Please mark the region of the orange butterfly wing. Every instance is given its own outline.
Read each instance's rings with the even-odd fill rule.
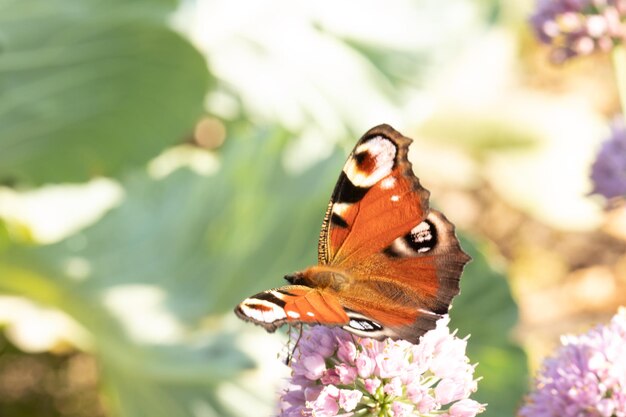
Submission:
[[[318,246],[318,256],[320,264],[339,264],[344,259],[361,251],[365,253],[363,257],[381,250],[396,237],[408,232],[415,224],[415,220],[424,217],[428,207],[429,192],[422,187],[413,173],[407,156],[410,139],[403,136],[388,125],[381,125],[370,130],[359,140],[344,166],[330,201],[323,223]]]
[[[460,249],[453,227],[441,213],[430,210],[424,221],[420,222],[421,234],[407,233],[395,239],[380,252],[371,254],[364,259],[357,256],[352,256],[333,266],[345,271],[353,277],[350,286],[339,292],[338,297],[344,307],[355,311],[386,328],[379,334],[358,334],[371,337],[387,336],[416,342],[421,335],[434,327],[437,320],[447,313],[453,297],[459,293],[459,279],[464,266],[471,259]],[[418,241],[419,246],[412,240],[412,236],[429,236],[428,240]]]
[[[330,292],[299,285],[290,285],[262,292],[246,299],[236,307],[235,312],[239,317],[245,320],[250,320],[265,327],[268,331],[272,332],[282,325],[290,322],[299,323],[335,325],[343,325],[348,323],[349,319],[337,297]]]
[[[381,125],[369,130],[357,144],[345,165],[326,213],[319,242],[319,261],[345,272],[353,278],[348,286],[337,294],[344,307],[381,324],[385,331],[366,334],[375,337],[391,336],[416,341],[421,334],[434,327],[437,319],[447,312],[452,299],[459,291],[459,280],[463,267],[470,259],[461,249],[454,232],[454,227],[440,212],[428,208],[429,192],[423,188],[414,174],[407,156],[411,141],[389,126]]]
[[[423,188],[413,173],[407,154],[411,141],[386,124],[370,129],[359,141],[344,166],[325,215],[318,246],[319,266],[285,277],[292,285],[260,293],[243,301],[235,310],[241,318],[260,324],[270,331],[285,323],[315,323],[340,326],[358,335],[380,338],[387,337],[402,338],[416,343],[421,334],[435,327],[435,321],[447,312],[452,299],[459,291],[459,280],[463,267],[470,259],[461,249],[452,224],[440,213],[428,207],[429,192]]]

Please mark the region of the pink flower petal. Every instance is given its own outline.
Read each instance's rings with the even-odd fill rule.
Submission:
[[[372,378],[370,379],[366,379],[364,382],[365,388],[367,392],[373,395],[374,395],[376,391],[380,386],[382,381],[376,378]]]
[[[339,393],[339,405],[344,411],[349,412],[354,410],[363,396],[363,393],[357,390],[348,390],[342,389]]]
[[[392,396],[399,397],[403,395],[403,386],[401,381],[399,377],[394,377],[384,386],[383,391],[387,394]]]
[[[450,417],[473,417],[480,412],[484,411],[485,407],[481,404],[473,400],[469,399],[464,399],[457,402],[450,407],[449,411]]]
[[[390,378],[401,375],[404,369],[408,366],[408,362],[406,358],[406,352],[400,349],[396,349],[392,344],[385,351],[377,355],[375,359],[376,365],[376,375],[382,378]]]
[[[336,416],[339,410],[338,399],[339,391],[334,385],[328,385],[323,389],[315,401],[307,403],[307,406],[313,411],[313,415],[317,417],[327,417]]]
[[[396,417],[410,417],[414,415],[413,410],[414,412],[414,406],[411,404],[395,401],[392,405],[393,416]]]
[[[320,380],[324,385],[331,385],[329,384],[336,385],[341,383],[341,382],[337,369],[333,368],[334,369],[329,369],[325,371]]]
[[[337,357],[342,361],[349,364],[354,364],[357,354],[357,350],[355,345],[350,341],[345,341],[339,340],[338,343]]]
[[[466,394],[466,390],[469,394],[470,391],[467,388],[465,383],[461,380],[443,379],[437,385],[435,389],[435,397],[438,402],[443,405],[462,399]],[[469,381],[469,382],[473,384],[473,381]]]
[[[357,357],[355,362],[358,374],[359,377],[364,378],[369,378],[373,374],[375,367],[375,362],[368,355],[362,354]]]
[[[321,355],[316,354],[312,354],[312,355],[304,357],[301,361],[304,368],[304,376],[311,380],[315,380],[320,378],[323,374],[326,369],[325,360]]]
[[[335,369],[338,375],[341,384],[348,385],[353,384],[356,379],[357,375],[357,370],[353,367],[345,364],[341,364],[337,366],[336,365]]]

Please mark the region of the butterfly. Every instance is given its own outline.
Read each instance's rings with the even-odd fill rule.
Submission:
[[[429,208],[429,191],[422,187],[407,157],[411,140],[384,123],[371,129],[358,141],[343,167],[324,217],[318,244],[318,265],[284,276],[290,284],[250,296],[237,305],[234,312],[242,319],[260,325],[270,332],[285,324],[317,324],[340,327],[359,336],[381,339],[389,337],[417,343],[421,335],[435,327],[436,321],[448,312],[452,300],[459,292],[459,280],[464,267],[470,258],[461,248],[452,223],[439,211]]]

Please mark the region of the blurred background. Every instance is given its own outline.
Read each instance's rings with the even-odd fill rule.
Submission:
[[[532,0],[399,0],[384,4],[371,0],[318,1],[174,0],[0,0],[0,417],[269,416],[276,412],[276,397],[289,369],[280,362],[286,338],[237,320],[231,309],[247,295],[281,284],[283,275],[315,263],[318,233],[329,196],[348,152],[365,130],[384,122],[415,139],[410,156],[416,173],[431,192],[433,203],[456,223],[465,248],[474,258],[462,278],[462,291],[450,313],[460,336],[471,334],[467,353],[482,377],[475,399],[489,403],[485,416],[515,416],[533,372],[563,333],[582,331],[609,318],[626,300],[626,209],[590,194],[589,169],[619,107],[609,58],[598,54],[556,67],[548,63],[548,51],[534,40],[526,21],[533,8]]]

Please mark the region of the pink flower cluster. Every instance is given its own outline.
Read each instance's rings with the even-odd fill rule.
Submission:
[[[626,37],[626,26],[623,21],[626,16],[626,0],[537,0],[536,11],[529,20],[539,40],[552,46],[551,61],[559,63],[578,55],[587,55],[596,51],[608,52],[617,44],[622,43]]]
[[[477,380],[473,378],[474,369],[465,354],[466,339],[460,339],[450,333],[447,325],[450,320],[446,317],[438,322],[437,327],[421,337],[419,344],[415,345],[403,340],[394,341],[390,339],[382,341],[358,337],[341,329],[316,326],[304,329],[291,361],[292,377],[280,400],[280,417],[378,416],[398,417],[435,415],[451,417],[472,417],[484,410],[485,406],[468,397],[477,389]]]
[[[562,338],[562,345],[554,357],[546,359],[540,372],[536,379],[536,389],[527,397],[527,402],[520,411],[520,417],[626,417],[626,308],[621,308],[608,325],[595,328],[580,336],[567,336]]]

